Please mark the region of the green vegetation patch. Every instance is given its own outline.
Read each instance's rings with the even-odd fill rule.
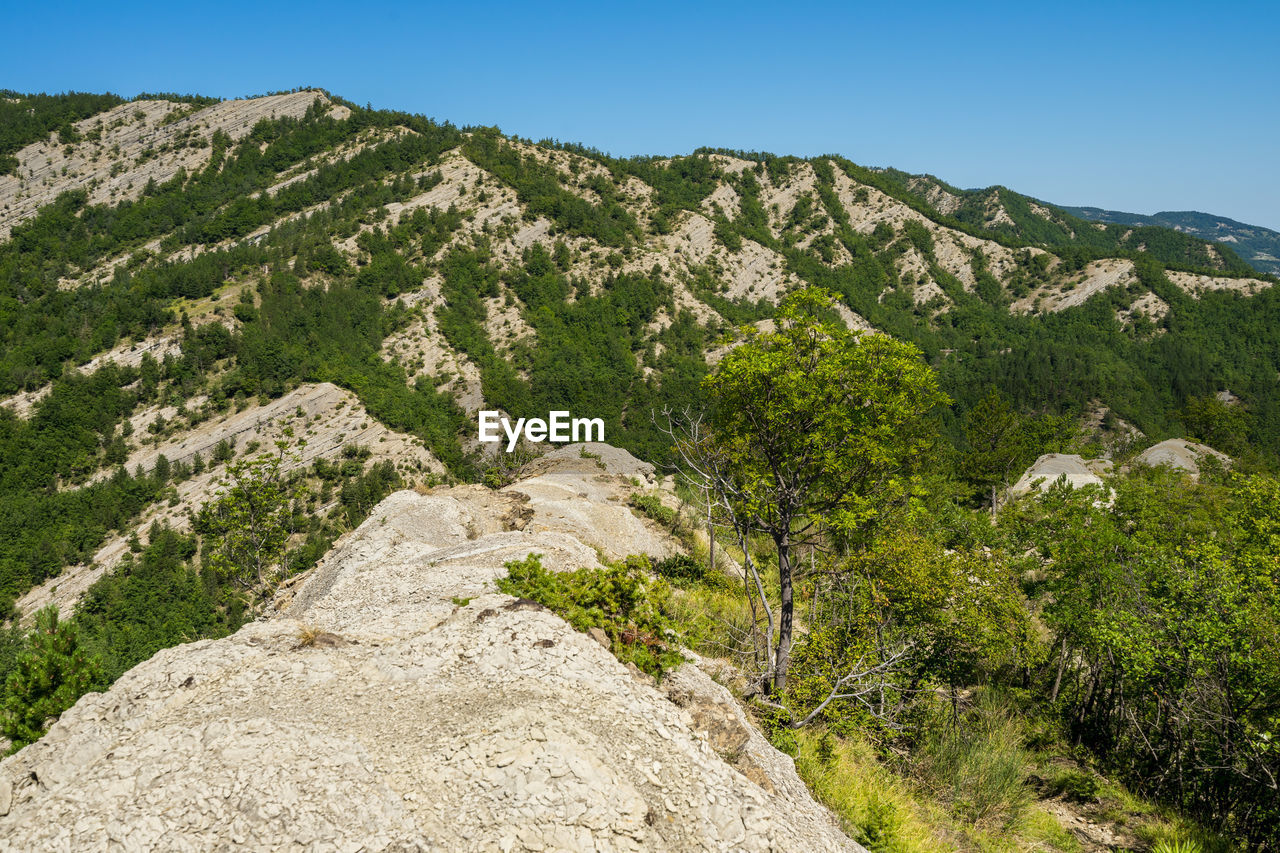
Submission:
[[[672,592],[664,580],[651,577],[648,557],[634,556],[598,569],[585,568],[570,572],[553,572],[542,567],[540,555],[533,554],[523,560],[507,562],[508,576],[497,580],[497,586],[503,593],[536,601],[554,611],[577,630],[586,632],[593,628],[601,628],[611,641],[613,651],[620,661],[633,663],[640,669],[656,678],[683,662],[673,624],[664,611]]]

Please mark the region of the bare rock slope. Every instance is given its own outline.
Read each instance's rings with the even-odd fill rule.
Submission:
[[[160,849],[385,850],[859,850],[797,779],[792,763],[752,730],[731,696],[692,663],[681,668],[662,689],[628,671],[605,649],[538,605],[495,593],[491,583],[507,561],[535,552],[557,570],[597,564],[597,555],[649,549],[655,536],[619,502],[650,470],[620,451],[597,445],[565,449],[541,462],[536,476],[499,492],[473,487],[395,493],[303,582],[280,594],[277,617],[252,623],[230,638],[170,648],[129,672],[105,693],[85,696],[44,739],[0,763],[0,850]]]
[[[1009,490],[1009,495],[1015,497],[1030,493],[1035,490],[1046,491],[1064,477],[1069,487],[1076,488],[1103,484],[1102,476],[1110,472],[1111,464],[1108,460],[1087,460],[1076,454],[1051,453],[1040,456]]]
[[[1193,480],[1198,480],[1200,472],[1200,463],[1211,458],[1224,467],[1230,467],[1232,461],[1230,457],[1208,446],[1183,439],[1168,439],[1147,449],[1134,460],[1136,464],[1154,467],[1163,465],[1185,472]]]
[[[300,118],[317,101],[326,106],[328,101],[321,92],[309,90],[248,99],[225,101],[199,109],[173,101],[151,100],[130,102],[76,123],[77,134],[98,136],[73,143],[51,138],[26,146],[17,153],[19,165],[15,175],[0,176],[0,240],[7,238],[13,226],[34,216],[39,208],[54,201],[63,191],[84,190],[91,204],[137,199],[149,181],[163,183],[173,178],[180,169],[194,170],[205,166],[211,155],[210,137],[219,130],[236,142],[251,132],[258,120],[281,117]]]

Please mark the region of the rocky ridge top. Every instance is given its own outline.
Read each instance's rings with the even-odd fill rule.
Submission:
[[[790,761],[751,727],[731,694],[708,676],[711,663],[687,663],[658,687],[541,606],[491,591],[506,562],[536,552],[556,570],[598,565],[598,559],[670,547],[621,503],[637,481],[652,480],[652,469],[605,444],[564,448],[541,459],[531,476],[497,493],[477,486],[393,494],[311,574],[280,593],[273,616],[250,624],[231,637],[170,648],[130,671],[105,693],[86,695],[38,742],[0,764],[0,850],[158,849],[387,850],[861,850],[811,798]]]

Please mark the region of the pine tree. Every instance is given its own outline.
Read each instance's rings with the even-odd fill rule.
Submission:
[[[37,740],[47,731],[46,721],[57,717],[76,702],[80,696],[96,687],[104,686],[102,664],[96,657],[89,657],[80,646],[74,622],[59,622],[57,607],[51,604],[37,613],[35,625],[28,639],[28,647],[5,682],[3,713],[0,717],[0,732],[12,741],[11,753]]]

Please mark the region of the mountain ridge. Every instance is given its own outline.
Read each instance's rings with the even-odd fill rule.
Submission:
[[[837,156],[803,159],[705,149],[688,157],[615,159],[575,145],[539,145],[485,128],[461,129],[407,114],[365,110],[318,89],[241,102],[150,101],[119,104],[18,150],[19,174],[0,177],[0,208],[13,234],[0,242],[5,352],[0,361],[1,409],[18,412],[12,448],[49,445],[4,475],[23,493],[37,483],[46,506],[75,497],[46,494],[49,482],[84,485],[96,471],[156,458],[140,452],[139,441],[179,434],[261,396],[263,404],[307,383],[331,382],[354,393],[370,417],[420,442],[453,476],[474,477],[480,462],[468,423],[482,406],[529,417],[567,406],[605,418],[610,439],[648,458],[661,459],[665,449],[646,412],[690,403],[720,339],[736,325],[767,321],[782,292],[811,284],[838,294],[845,323],[910,339],[940,372],[961,413],[991,384],[1025,407],[1087,409],[1096,398],[1153,437],[1177,434],[1183,399],[1231,389],[1256,413],[1259,446],[1280,448],[1280,397],[1238,332],[1223,334],[1227,322],[1268,326],[1273,278],[1238,272],[1230,252],[1167,229],[1154,231],[1168,243],[1134,243],[1148,232],[1098,231],[1002,187],[967,195],[933,178],[864,168]],[[84,544],[35,559],[42,540],[15,529],[13,563],[0,559],[0,587],[15,597],[50,577],[57,562],[88,563],[104,541],[67,529],[58,535]],[[116,389],[86,410],[115,401],[71,431],[40,436],[41,425],[70,411],[62,399],[93,377]],[[116,375],[101,374],[103,352],[117,353]],[[397,463],[405,476],[421,476],[407,455]],[[1190,252],[1202,252],[1202,266],[1181,264]]]
[[[1116,211],[1093,207],[1059,207],[1083,219],[1105,222],[1135,225],[1155,225],[1190,233],[1203,239],[1229,243],[1241,253],[1243,258],[1260,272],[1280,275],[1280,232],[1260,226],[1250,225],[1227,217],[1196,211],[1163,211],[1148,215]]]
[[[41,741],[0,763],[0,849],[79,849],[117,843],[126,849],[307,846],[385,850],[815,850],[866,853],[811,796],[788,758],[752,727],[730,692],[705,673],[719,671],[711,660],[686,663],[658,688],[652,678],[625,667],[592,637],[576,631],[542,606],[491,590],[505,563],[538,552],[549,569],[598,566],[596,554],[664,553],[670,545],[616,502],[642,478],[653,484],[653,468],[606,444],[563,447],[540,460],[539,472],[497,492],[474,486],[392,494],[319,566],[283,591],[270,618],[252,623],[230,637],[179,646],[133,669],[105,693],[86,696]]]

